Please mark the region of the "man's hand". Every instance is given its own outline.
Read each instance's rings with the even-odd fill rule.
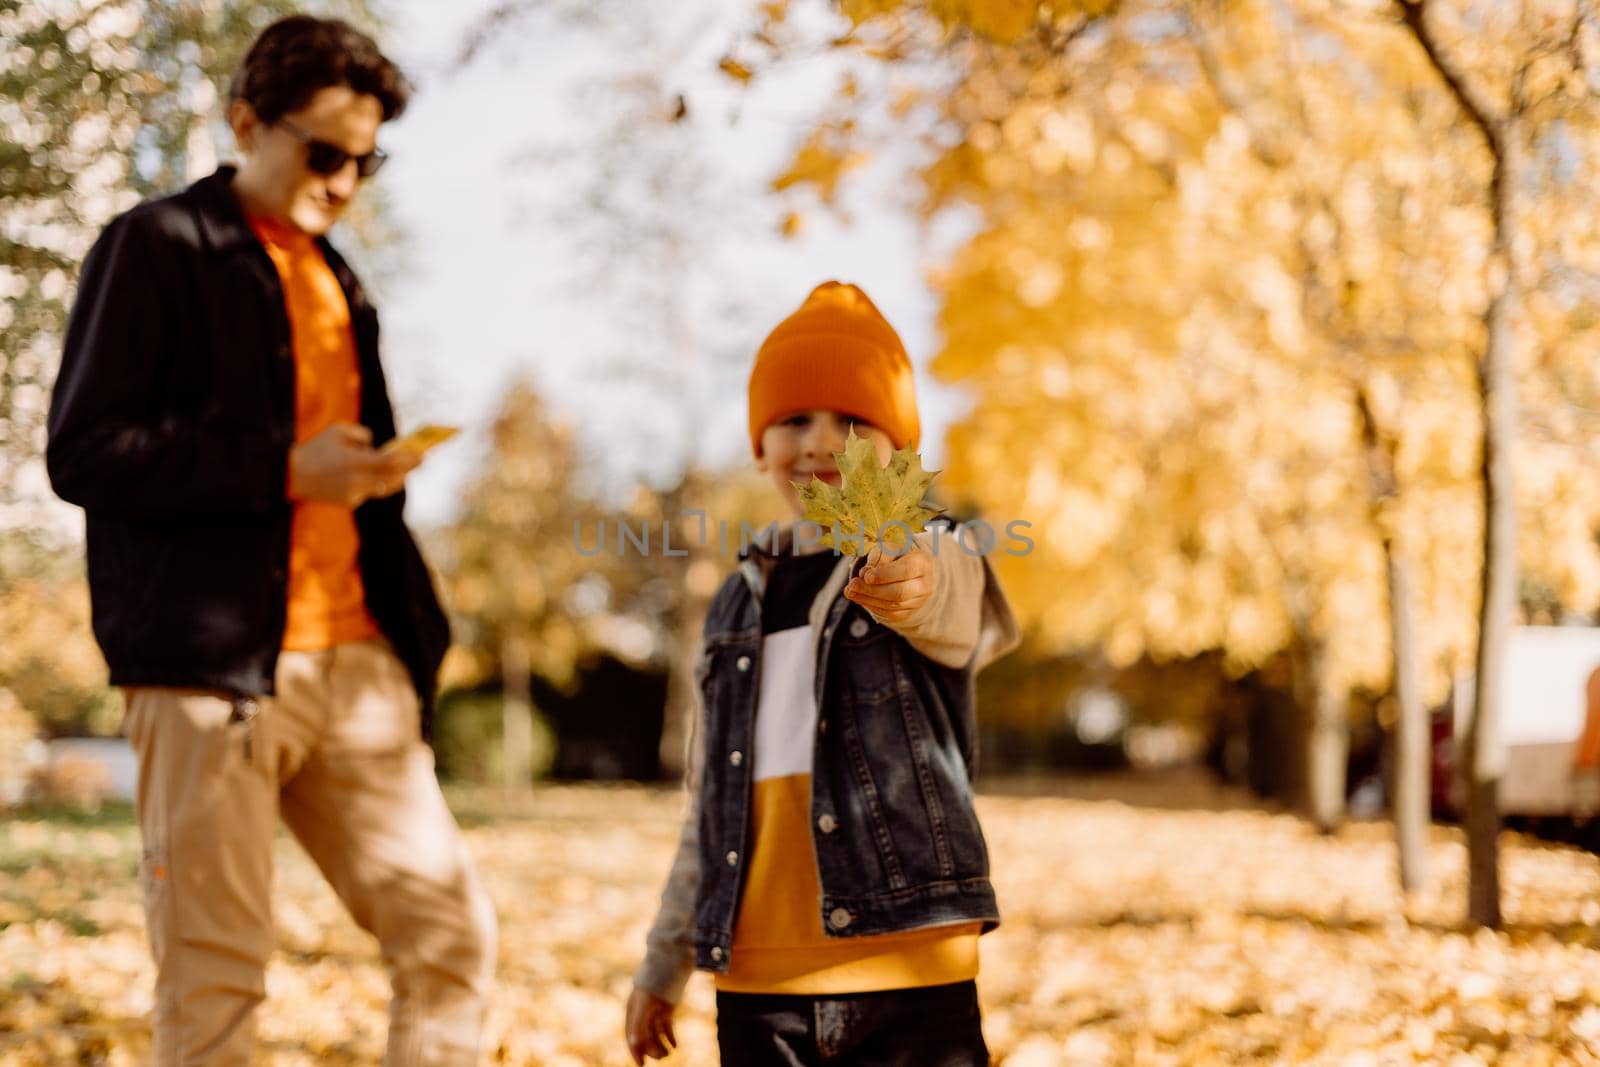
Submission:
[[[642,1065],[647,1058],[665,1059],[677,1044],[672,1024],[675,1005],[641,989],[634,988],[627,1003],[625,1029],[629,1052],[635,1065]]]
[[[844,591],[845,596],[866,608],[880,621],[891,624],[902,623],[910,619],[932,596],[936,581],[935,562],[930,552],[921,544],[913,541],[911,548],[897,557],[884,554],[880,546],[873,547],[861,572],[850,580]]]
[[[353,508],[371,498],[392,495],[403,487],[406,475],[420,463],[420,456],[404,451],[385,454],[371,448],[371,433],[366,427],[349,423],[336,423],[291,450],[287,496],[293,500],[321,501]]]

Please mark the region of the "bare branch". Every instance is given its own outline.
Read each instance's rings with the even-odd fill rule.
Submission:
[[[1054,23],[1042,23],[1036,31],[1040,44],[1053,57],[1063,57],[1073,44],[1098,22],[1099,18],[1083,15],[1070,28],[1062,30]]]
[[[1256,118],[1244,95],[1231,84],[1216,53],[1207,29],[1196,11],[1185,20],[1192,30],[1190,36],[1203,73],[1213,92],[1226,109],[1241,120],[1249,134],[1252,150],[1263,163],[1276,170],[1292,162],[1292,154],[1281,146],[1280,139],[1268,132]]]
[[[1482,91],[1472,84],[1453,58],[1445,53],[1428,21],[1429,0],[1396,0],[1403,20],[1435,69],[1440,75],[1470,121],[1480,130],[1495,158],[1501,158],[1504,117]]]

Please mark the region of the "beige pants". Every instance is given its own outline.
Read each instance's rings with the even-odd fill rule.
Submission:
[[[139,760],[138,813],[144,848],[141,875],[149,937],[158,971],[154,1015],[154,1060],[160,1067],[249,1064],[255,1051],[254,1009],[264,998],[264,970],[274,942],[270,903],[273,839],[280,814],[361,926],[376,936],[393,984],[386,1065],[474,1065],[496,953],[495,915],[434,776],[432,753],[420,738],[419,707],[410,678],[386,644],[371,640],[317,652],[284,652],[279,660],[276,697],[238,702],[212,691],[142,688],[126,689],[126,729]]]

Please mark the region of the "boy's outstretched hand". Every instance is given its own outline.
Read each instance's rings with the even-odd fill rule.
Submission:
[[[865,567],[845,585],[844,596],[868,609],[880,621],[890,624],[903,623],[912,617],[932,595],[935,585],[935,562],[930,552],[921,544],[913,541],[910,549],[897,556],[883,553],[881,546],[875,545],[867,557]]]
[[[636,1065],[642,1065],[647,1058],[663,1059],[670,1055],[677,1042],[673,1030],[672,1021],[675,1005],[641,989],[634,988],[627,1003],[625,1026],[626,1039],[631,1057]]]

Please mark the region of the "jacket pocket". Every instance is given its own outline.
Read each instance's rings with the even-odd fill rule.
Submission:
[[[837,681],[843,682],[852,701],[864,705],[888,700],[896,695],[900,687],[900,673],[896,666],[895,645],[899,639],[892,629],[870,618],[864,609],[855,608],[845,614],[839,622],[830,653],[830,670]]]

